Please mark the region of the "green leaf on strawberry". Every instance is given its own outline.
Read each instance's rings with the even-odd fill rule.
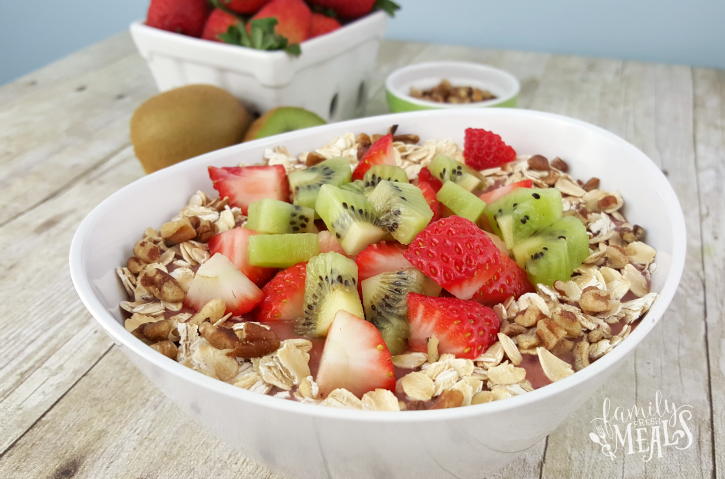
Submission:
[[[389,16],[394,17],[395,15],[395,11],[400,9],[401,7],[397,4],[391,0],[376,0],[374,9],[378,10],[382,10],[386,12]]]
[[[250,31],[248,32],[245,25],[241,22],[228,28],[226,32],[219,35],[219,39],[226,43],[261,50],[269,51],[282,50],[293,56],[298,56],[302,53],[299,45],[294,44],[290,45],[287,38],[274,32],[274,29],[277,24],[277,19],[273,17],[256,19],[249,22]]]

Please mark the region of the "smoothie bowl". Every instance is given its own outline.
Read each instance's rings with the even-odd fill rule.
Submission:
[[[70,253],[71,274],[81,300],[118,346],[159,389],[202,426],[255,461],[290,477],[479,477],[494,471],[545,437],[611,377],[616,366],[661,319],[677,288],[686,255],[684,222],[677,198],[661,171],[638,149],[608,132],[579,121],[545,113],[502,109],[417,112],[356,120],[273,137],[217,151],[150,175],[115,193],[88,215],[77,231]],[[230,204],[219,176],[213,185],[205,170],[243,177],[238,165],[265,163],[286,175],[301,209],[306,176],[315,171],[327,178],[337,177],[330,158],[351,158],[347,179],[336,186],[321,186],[314,206],[320,220],[300,216],[306,232],[290,231],[295,240],[329,226],[329,241],[315,242],[307,256],[285,259],[287,244],[273,242],[285,234],[260,205]],[[253,276],[231,294],[204,296],[200,278],[227,278],[219,272],[235,256],[219,238],[228,238],[242,225],[278,235],[256,235],[243,262],[282,270],[291,262],[307,262],[307,282],[314,268],[337,267],[331,282],[319,275],[321,291],[333,291],[336,301],[312,300],[309,283],[300,307],[312,311],[291,322],[290,332],[263,320],[287,312],[261,300]],[[410,254],[435,244],[435,227],[467,222],[459,232],[475,236],[484,251],[494,243],[521,263],[522,286],[510,298],[481,296],[484,285],[468,281],[454,285]],[[383,283],[375,271],[361,286],[362,300],[355,294],[365,252],[384,243],[404,249],[409,270],[426,272],[419,289],[408,293],[406,334],[370,317],[370,302],[365,298]],[[509,215],[522,225],[538,222],[534,213],[515,213],[527,202],[542,201],[553,192],[560,194],[557,221],[578,219],[587,224],[584,252],[562,282],[539,268],[561,246],[530,244],[553,226],[524,234],[522,226],[506,227]],[[405,180],[386,170],[382,181],[358,169],[375,155],[380,140],[360,133],[383,133],[393,125],[399,127],[387,152],[415,185],[427,170],[442,186],[432,200],[424,195],[425,220],[409,228],[408,213],[416,204]],[[468,128],[494,131],[512,148],[509,166],[468,170],[455,166],[465,156],[464,133]],[[459,310],[482,337],[469,345],[470,332],[453,335],[454,320],[441,331],[435,319],[451,315],[456,301],[471,301]],[[272,342],[271,350],[249,352],[248,340],[260,334]],[[385,221],[384,206],[393,202],[402,211],[400,225]],[[471,189],[497,207],[490,218],[468,194]],[[339,195],[372,205],[333,209]],[[494,245],[487,266],[498,271],[506,259]],[[304,361],[277,374],[269,368],[294,356]],[[216,210],[213,218],[184,219],[184,212],[205,210]],[[475,226],[487,222],[505,241],[494,241]],[[405,193],[409,199],[380,199],[384,188]],[[506,207],[502,186],[523,197]],[[276,288],[278,301],[292,301],[295,292]],[[375,228],[359,226],[356,219],[376,216]],[[432,220],[434,198],[440,200],[439,216],[455,215]],[[359,195],[349,189],[357,175],[361,177]],[[221,311],[214,313],[215,296],[222,296]],[[562,247],[578,251],[570,237]],[[529,281],[547,283],[535,292]],[[446,256],[430,249],[432,261]],[[508,282],[495,291],[508,292]],[[586,180],[597,178],[600,188]],[[214,188],[225,193],[216,199]],[[175,295],[174,284],[184,289]]]

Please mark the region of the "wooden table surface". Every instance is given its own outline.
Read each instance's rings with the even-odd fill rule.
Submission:
[[[111,193],[144,175],[129,142],[129,118],[138,105],[157,92],[145,63],[136,52],[129,36],[124,32],[0,88],[0,308],[0,478],[210,477],[219,478],[279,477],[247,459],[201,429],[174,406],[112,344],[80,302],[70,281],[68,258],[70,240],[82,218]],[[615,380],[605,386],[556,431],[495,477],[540,478],[678,477],[687,478],[725,477],[725,388],[724,253],[725,165],[725,71],[616,60],[387,41],[382,44],[367,114],[385,114],[383,79],[397,67],[416,61],[455,59],[486,63],[512,72],[521,81],[520,107],[563,114],[601,126],[639,147],[665,172],[678,195],[686,218],[688,243],[687,261],[679,290],[667,314],[618,371]],[[667,400],[693,406],[694,445],[686,450],[666,449],[663,458],[644,463],[641,455],[620,455],[613,462],[588,440],[592,419],[600,416],[604,398],[619,406],[647,405],[659,390]]]

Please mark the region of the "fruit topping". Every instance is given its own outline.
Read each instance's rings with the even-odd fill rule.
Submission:
[[[221,198],[228,197],[231,205],[239,207],[246,216],[250,204],[265,198],[276,199],[282,201],[289,201],[290,192],[285,168],[280,165],[265,166],[227,167],[217,168],[212,166],[208,168],[210,177],[213,183],[213,187],[218,191]]]
[[[339,242],[335,237],[334,234],[327,230],[323,230],[318,233],[320,253],[334,252],[346,255]]]
[[[365,318],[373,324],[380,331],[389,351],[394,355],[404,352],[407,345],[406,341],[410,332],[407,320],[407,313],[408,307],[406,297],[408,293],[413,292],[437,297],[441,289],[439,285],[416,269],[412,268],[394,272],[385,272],[361,281],[365,311]]]
[[[363,180],[366,173],[373,165],[391,165],[395,166],[395,160],[392,135],[389,134],[382,137],[372,144],[355,169],[352,175],[352,180]]]
[[[531,282],[536,285],[540,283],[551,286],[556,280],[567,281],[573,272],[589,255],[589,239],[585,227],[581,221],[571,216],[566,216],[512,247],[517,263],[525,269]]]
[[[442,155],[438,155],[433,160],[429,166],[430,171],[434,177],[443,183],[448,181],[452,181],[467,190],[472,191],[483,185],[483,177],[476,171],[450,157]]]
[[[380,241],[382,242],[370,245],[358,254],[355,260],[358,267],[358,277],[360,282],[378,274],[386,272],[393,272],[415,267],[403,256],[407,248],[396,242],[392,242]]]
[[[420,171],[418,177],[418,184],[420,187],[421,183],[428,183],[435,193],[439,191],[442,186],[442,182],[438,178],[434,177],[430,171],[427,167],[423,167]]]
[[[386,232],[381,226],[373,207],[365,196],[346,191],[331,185],[323,185],[320,189],[315,208],[329,230],[334,233],[346,254],[354,256],[370,244],[378,242],[385,236]]]
[[[469,128],[465,130],[464,150],[463,154],[467,165],[477,170],[482,170],[497,167],[516,159],[516,153],[513,148],[506,144],[498,134],[482,129]]]
[[[376,389],[394,390],[396,382],[391,355],[386,347],[380,332],[370,323],[341,309],[336,315],[329,329],[329,333],[325,342],[316,379],[321,396],[325,397],[337,388],[344,388],[358,397]]]
[[[436,196],[437,200],[451,210],[452,213],[467,219],[473,222],[477,222],[479,218],[483,213],[486,207],[486,203],[475,195],[451,181],[445,183]]]
[[[474,359],[486,352],[489,346],[496,342],[500,326],[500,321],[492,309],[472,301],[467,301],[454,298],[442,298],[428,297],[421,294],[411,293],[407,295],[408,309],[408,321],[410,328],[409,346],[413,351],[426,352],[428,339],[434,336],[438,339],[438,352],[454,354],[460,358]]]
[[[433,213],[432,222],[440,218],[439,209],[439,203],[436,197],[436,193],[430,183],[424,182],[419,182],[417,186],[421,191],[429,207]]]
[[[329,33],[338,29],[342,26],[339,21],[331,17],[314,12],[312,12],[309,36],[310,39]]]
[[[239,271],[257,285],[261,287],[276,273],[276,269],[257,266],[250,264],[249,259],[249,238],[259,233],[252,230],[240,227],[237,227],[230,230],[214,235],[210,240],[208,244],[212,256],[217,253],[221,253],[231,261]]]
[[[343,310],[362,318],[364,317],[363,309],[357,289],[358,277],[358,268],[354,261],[337,253],[324,253],[313,258],[308,262],[306,272],[304,303],[304,316],[297,321],[296,326],[297,333],[309,337],[325,337],[329,327],[338,311]]]
[[[479,198],[487,204],[489,204],[497,200],[506,195],[512,191],[518,188],[532,188],[533,184],[532,179],[527,179],[497,188],[482,194]]]
[[[397,166],[389,165],[373,165],[365,174],[363,179],[365,187],[373,188],[379,184],[379,182],[383,180],[393,182],[408,183],[408,178],[405,170]]]
[[[486,306],[492,307],[497,304],[502,303],[508,298],[512,296],[517,300],[523,293],[534,292],[536,291],[529,281],[525,271],[517,265],[515,261],[509,258],[506,254],[501,253],[502,265],[498,270],[474,295],[472,299]]]
[[[289,176],[289,181],[294,197],[294,204],[304,206],[311,208],[315,208],[317,197],[321,186],[327,184],[338,186],[351,182],[351,176],[350,161],[346,158],[333,158],[324,161],[314,166],[304,169],[291,172]]]
[[[210,8],[207,0],[152,0],[149,7],[146,20],[146,25],[168,31],[180,33],[194,37],[200,37],[202,33]]]
[[[257,235],[249,238],[249,263],[256,266],[279,268],[286,268],[298,263],[307,261],[319,253],[319,239],[317,234],[309,233],[299,234]]]
[[[198,270],[188,289],[185,300],[185,305],[197,311],[213,299],[221,298],[226,305],[226,312],[238,316],[249,312],[261,301],[263,296],[262,291],[230,262],[224,255],[217,253],[204,263]]]
[[[252,21],[259,19],[273,17],[277,19],[277,24],[274,29],[275,33],[286,38],[290,44],[297,44],[301,43],[308,38],[311,24],[311,11],[304,1],[300,0],[273,0],[263,7],[252,17]]]
[[[357,180],[340,186],[340,189],[352,192],[361,195],[367,196],[371,193],[373,189],[365,186],[365,181],[361,180]]]
[[[500,252],[489,237],[472,222],[456,215],[433,222],[415,237],[404,255],[413,265],[459,299],[470,299],[501,266]]]
[[[220,42],[223,42],[219,37],[220,34],[226,33],[229,27],[236,25],[241,22],[239,18],[219,8],[215,8],[207,18],[202,35],[202,39]]]
[[[426,227],[433,217],[433,213],[422,193],[418,187],[405,183],[396,183],[384,180],[379,182],[368,199],[377,216],[379,225],[392,234],[395,239],[404,244],[410,243],[416,235]]]
[[[264,199],[249,205],[248,214],[248,220],[245,227],[256,231],[260,233],[272,234],[317,233],[317,229],[314,223],[314,217],[315,213],[313,209],[276,200],[268,199]]]
[[[561,217],[563,208],[560,190],[554,188],[542,189],[518,188],[496,201],[487,205],[485,213],[488,217],[489,223],[494,233],[498,234],[505,242],[507,247],[511,248],[537,231],[550,225]]]
[[[303,317],[306,270],[307,263],[299,263],[278,273],[275,277],[262,288],[263,298],[257,309],[256,320],[261,321],[294,320]]]

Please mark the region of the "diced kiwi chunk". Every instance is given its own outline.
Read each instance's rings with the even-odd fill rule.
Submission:
[[[365,182],[362,180],[355,180],[355,181],[340,186],[340,190],[341,189],[345,191],[349,191],[361,195],[368,196],[370,192],[372,192],[373,188],[369,188],[365,186]]]
[[[453,182],[450,181],[445,183],[436,195],[437,200],[451,210],[454,214],[470,220],[475,223],[483,213],[486,207],[486,203],[475,195]]]
[[[407,183],[396,183],[384,180],[379,182],[368,198],[377,216],[380,225],[402,244],[409,244],[419,232],[425,228],[433,217],[433,213],[419,188]]]
[[[317,234],[309,233],[296,234],[254,235],[249,237],[248,246],[249,264],[256,266],[279,268],[286,268],[301,262],[305,262],[319,254],[319,238]]]
[[[444,183],[450,181],[452,181],[468,191],[472,191],[483,186],[484,182],[483,177],[478,172],[450,157],[443,155],[436,156],[428,167],[433,176],[437,178]]]
[[[522,241],[537,231],[550,225],[561,218],[563,208],[560,190],[553,188],[544,189],[528,188],[517,188],[501,198],[488,205],[485,211],[493,232],[500,236],[509,248]]]
[[[364,314],[357,288],[358,268],[354,261],[338,253],[330,252],[321,254],[309,260],[307,264],[305,284],[304,307],[303,305],[304,316],[295,322],[296,333],[309,337],[325,337],[331,323],[339,310],[343,310],[364,319]]]
[[[294,204],[314,208],[319,190],[322,185],[327,184],[338,186],[351,182],[351,175],[350,160],[346,158],[331,158],[309,168],[294,171],[288,174],[290,185],[294,198]]]
[[[365,311],[365,318],[373,324],[380,331],[388,349],[392,355],[403,353],[406,348],[406,341],[410,333],[407,317],[407,302],[406,297],[409,292],[413,292],[430,296],[437,296],[442,289],[439,285],[416,269],[408,269],[395,272],[385,272],[364,280],[361,284]]]
[[[248,219],[245,227],[261,233],[270,234],[315,233],[318,231],[314,224],[314,210],[303,206],[290,204],[282,201],[267,198],[253,203],[249,205],[248,214]]]
[[[513,251],[517,262],[527,273],[532,284],[542,283],[551,286],[556,280],[567,281],[573,272],[589,255],[588,237],[585,226],[578,218],[566,216],[514,246]]]
[[[407,173],[400,167],[392,165],[373,165],[365,174],[363,180],[366,187],[374,188],[382,180],[393,182],[408,183]]]
[[[335,234],[343,249],[349,255],[356,255],[370,244],[379,242],[385,236],[386,232],[381,226],[371,204],[365,196],[342,190],[330,184],[321,186],[315,208],[329,230]]]

